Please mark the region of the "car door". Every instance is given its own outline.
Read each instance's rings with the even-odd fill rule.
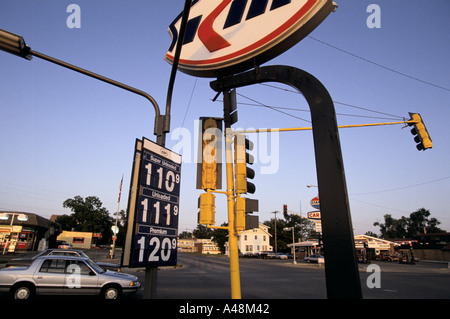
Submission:
[[[33,277],[36,283],[36,290],[37,294],[50,294],[55,295],[62,294],[64,290],[64,286],[66,274],[65,275],[66,264],[66,260],[62,259],[54,258],[56,259],[45,259],[42,263],[40,267],[35,273]]]
[[[99,293],[98,280],[98,275],[86,264],[84,260],[70,260],[67,265],[66,274],[67,272],[64,294],[85,295],[91,295]]]

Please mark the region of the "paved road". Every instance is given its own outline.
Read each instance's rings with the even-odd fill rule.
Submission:
[[[315,264],[307,264],[300,260],[297,265],[293,265],[291,260],[274,260],[240,259],[241,290],[243,299],[327,299],[324,269]],[[380,269],[379,278],[380,287],[370,289],[366,284],[368,276],[370,282],[375,282],[373,272],[367,272],[368,265],[360,265],[360,274],[363,299],[450,299],[450,271],[446,264],[437,264],[421,262],[414,265],[410,265],[385,262],[379,262]],[[178,261],[182,267],[175,269],[158,270],[158,298],[165,299],[230,299],[230,291],[229,264],[227,256],[201,256],[185,254],[179,254]],[[138,276],[142,283],[145,276],[143,270],[133,270]],[[135,298],[142,298],[142,293],[139,293]]]
[[[324,268],[314,264],[308,264],[300,260],[297,265],[293,265],[291,260],[265,260],[240,258],[241,291],[243,299],[327,299]],[[372,283],[373,273],[366,270],[369,265],[359,264],[362,291],[364,299],[450,299],[450,270],[447,264],[420,262],[414,265],[410,265],[387,262],[377,262],[380,267],[379,280],[380,287],[371,289],[366,285],[368,277]],[[229,259],[224,256],[202,256],[179,253],[178,262],[181,267],[176,268],[160,269],[158,273],[157,299],[231,299],[229,268]],[[113,260],[107,259],[107,250],[91,250],[87,251],[93,260],[98,261],[120,262],[120,254]],[[137,269],[123,269],[124,272],[132,273],[137,275],[142,284],[146,273],[141,267]],[[140,291],[130,299],[143,299],[143,291]]]
[[[326,293],[324,286],[324,272],[315,265],[301,267],[295,266],[288,262],[276,260],[240,259],[240,270],[242,299],[270,299],[309,298],[326,298]],[[158,295],[162,298],[230,298],[230,287],[229,264],[228,258],[224,256],[200,256],[180,254],[179,261],[184,267],[180,269],[160,271],[158,290]]]

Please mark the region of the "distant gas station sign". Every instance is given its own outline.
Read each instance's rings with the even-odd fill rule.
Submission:
[[[313,212],[308,212],[308,219],[315,220],[320,220],[321,218],[321,216],[320,211],[311,211]]]
[[[310,201],[310,205],[314,208],[316,209],[320,209],[320,203],[319,198],[318,196],[314,198]]]
[[[274,0],[270,1],[252,0],[193,0],[179,61],[179,70],[191,75],[203,77],[213,77],[241,72],[266,62],[286,51],[300,41],[316,28],[328,15],[336,9],[336,4],[330,0]],[[164,59],[173,64],[175,48],[179,37],[182,13],[169,26],[172,42]]]

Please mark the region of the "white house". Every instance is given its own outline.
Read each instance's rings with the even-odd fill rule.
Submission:
[[[273,251],[273,247],[271,246],[269,241],[271,236],[268,231],[269,227],[259,223],[259,227],[243,231],[238,235],[238,249],[241,254],[257,254],[263,251]],[[229,247],[227,242],[225,246],[226,250],[225,254],[229,256]]]

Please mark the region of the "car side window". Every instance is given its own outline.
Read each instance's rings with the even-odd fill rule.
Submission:
[[[65,268],[66,262],[65,260],[52,259],[48,259],[43,262],[39,271],[39,272],[50,273],[63,273],[65,272]]]
[[[67,268],[66,272],[69,273],[77,273],[83,275],[90,275],[94,272],[82,261],[70,261]]]

